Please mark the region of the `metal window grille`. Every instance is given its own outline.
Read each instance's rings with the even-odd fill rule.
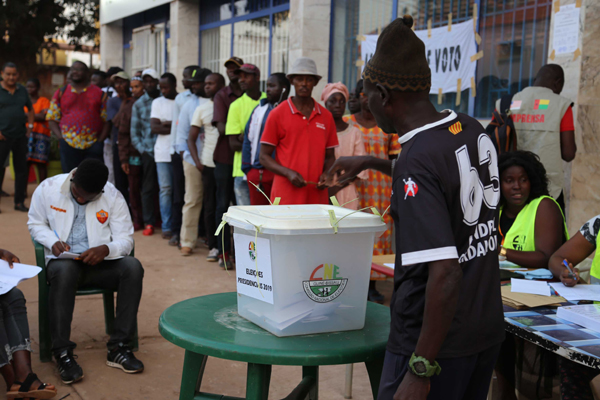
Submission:
[[[227,25],[203,31],[201,37],[201,65],[205,68],[207,68],[214,72],[218,72],[225,76],[226,74],[224,63],[231,55],[231,27]]]
[[[265,16],[260,18],[238,22],[234,24],[234,29],[233,54],[243,59],[245,63],[254,64],[261,70],[261,90],[266,90],[266,81],[268,77],[269,67],[269,42],[270,38],[269,23],[269,17]]]
[[[552,0],[510,0],[496,1],[488,0],[482,2],[479,23],[481,38],[485,57],[479,60],[477,71],[477,92],[482,95],[475,104],[475,115],[481,117],[490,117],[495,105],[495,101],[505,94],[509,93],[513,94],[532,84],[538,71],[546,62],[548,55],[548,43]]]
[[[431,19],[433,28],[448,24],[448,15],[451,11],[453,23],[465,22],[473,17],[473,4],[477,4],[479,33],[483,39],[479,49],[484,51],[484,57],[478,61],[476,76],[476,98],[470,97],[470,89],[463,91],[460,98],[465,99],[457,111],[468,112],[476,117],[489,118],[494,108],[495,100],[507,93],[515,93],[532,84],[538,69],[546,63],[552,0],[380,0],[376,1],[360,0],[333,0],[331,65],[331,81],[341,80],[352,89],[359,78],[360,68],[355,65],[360,56],[360,43],[357,36],[377,33],[390,22],[389,15],[400,17],[405,14],[412,14],[416,29],[427,29],[427,21]],[[456,93],[444,94],[442,105],[437,105],[437,96],[431,96],[432,102],[439,108],[454,108]]]
[[[133,30],[132,43],[132,61],[131,72],[132,74],[139,70],[143,70],[149,68],[153,68],[160,74],[165,73],[165,23],[155,25],[150,25],[138,28]]]
[[[233,55],[240,57],[246,62],[256,64],[261,70],[262,89],[264,90],[267,77],[272,72],[286,72],[288,64],[289,22],[289,0],[219,0],[215,2],[200,2],[200,23],[201,39],[200,43],[201,65],[214,71],[225,73],[224,62]]]
[[[270,73],[279,72],[287,73],[289,69],[289,58],[288,54],[289,42],[289,11],[273,14],[272,33],[271,65]]]

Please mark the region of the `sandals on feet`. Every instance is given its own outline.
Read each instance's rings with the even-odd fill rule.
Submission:
[[[33,383],[39,380],[36,374],[30,373],[27,377],[23,382],[14,381],[14,385],[21,385],[17,391],[7,391],[7,399],[21,398],[44,399],[49,399],[55,397],[57,393],[56,389],[51,389],[47,388],[48,384],[42,382],[36,390],[30,390]]]

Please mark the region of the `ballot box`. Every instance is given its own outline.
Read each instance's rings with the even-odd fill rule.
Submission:
[[[240,315],[277,336],[291,336],[362,329],[364,324],[371,264],[374,242],[387,228],[381,216],[370,212],[358,212],[340,207],[325,205],[278,205],[274,206],[231,206],[223,219],[233,226],[234,233],[238,311]]]

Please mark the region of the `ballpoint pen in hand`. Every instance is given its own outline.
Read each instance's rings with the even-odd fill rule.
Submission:
[[[63,245],[63,249],[67,252],[66,245],[60,238],[57,232],[55,231],[57,230],[53,230],[53,231],[61,244]]]
[[[577,276],[574,272],[569,266],[567,259],[563,260],[563,265],[568,269],[569,273],[569,277],[573,278],[576,282],[578,280]]]

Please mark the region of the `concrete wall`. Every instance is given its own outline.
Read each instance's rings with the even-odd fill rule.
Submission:
[[[574,235],[584,222],[600,213],[600,161],[597,156],[600,152],[600,122],[597,117],[600,113],[600,93],[598,76],[600,75],[600,56],[598,52],[600,45],[597,39],[600,34],[600,3],[593,0],[582,0],[580,11],[580,32],[578,46],[582,54],[576,58],[573,53],[555,56],[552,60],[553,29],[555,15],[553,6],[550,30],[549,43],[549,56],[548,63],[555,63],[561,65],[565,72],[565,86],[561,94],[574,102],[575,132],[577,146],[578,150],[574,161],[570,163],[564,163],[565,169],[565,197],[567,201],[567,221],[570,234]],[[560,5],[577,4],[576,0],[560,0]]]
[[[575,232],[585,221],[600,213],[600,154],[600,94],[600,43],[598,39],[600,35],[600,2],[593,0],[584,0],[581,11],[583,21],[581,39],[581,70],[579,80],[574,83],[578,88],[576,123],[576,133],[578,152],[576,157],[572,164],[569,227],[570,232]]]
[[[168,46],[170,46],[169,57],[169,72],[173,73],[177,77],[178,83],[178,91],[184,91],[183,87],[181,83],[183,69],[189,65],[197,65],[199,58],[199,5],[198,1],[188,0],[177,0],[170,3],[170,37]]]
[[[557,64],[563,67],[565,75],[565,84],[561,95],[569,99],[575,103],[573,111],[575,119],[575,125],[576,139],[580,148],[579,143],[583,134],[581,126],[578,121],[577,114],[579,107],[578,95],[581,72],[582,56],[575,58],[573,53],[552,56],[553,46],[553,31],[555,15],[554,8],[552,9],[549,40],[549,57],[547,62]],[[565,173],[565,196],[567,215],[567,221],[571,234],[575,233],[581,224],[574,223],[574,225],[570,223],[572,214],[571,199],[572,177],[572,169],[574,162],[569,163],[563,162]],[[584,29],[585,5],[583,5],[580,12],[580,33],[578,47],[582,49],[582,44]],[[576,0],[561,0],[560,5],[576,4]]]
[[[122,21],[119,20],[108,24],[101,25],[100,30],[100,45],[101,65],[101,69],[105,71],[111,66],[123,66],[123,36]]]
[[[315,60],[318,73],[323,77],[313,92],[313,98],[320,100],[321,93],[324,87],[327,83],[329,68],[329,56],[331,0],[291,0],[290,5],[289,54],[289,65],[292,66],[296,59],[303,57],[309,57]]]

